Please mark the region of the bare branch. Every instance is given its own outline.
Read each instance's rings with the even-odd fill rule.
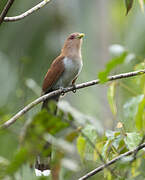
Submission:
[[[87,87],[95,85],[100,83],[99,79],[91,81],[76,85],[77,86],[73,87],[75,86],[62,89],[59,89],[47,94],[40,97],[35,100],[26,106],[10,119],[6,122],[0,126],[0,128],[6,128],[10,126],[12,124],[20,117],[30,110],[31,109],[38,104],[51,97],[59,94],[63,94],[77,89],[81,89]],[[112,81],[114,80],[121,79],[125,78],[132,77],[139,75],[141,75],[145,74],[145,69],[141,70],[140,70],[132,72],[124,73],[112,76],[110,76],[108,77],[108,81]]]
[[[44,0],[38,4],[25,12],[17,16],[9,17],[5,17],[4,20],[6,22],[17,21],[22,19],[36,11],[43,7],[51,1],[52,0]]]
[[[142,144],[138,146],[134,149],[127,152],[118,156],[110,161],[107,162],[107,163],[100,166],[87,174],[80,178],[78,179],[81,180],[85,180],[89,178],[90,177],[91,177],[101,171],[105,168],[113,164],[117,161],[122,159],[123,158],[132,154],[139,151],[144,148],[145,148],[145,143]]]
[[[8,1],[3,10],[2,11],[1,15],[0,16],[0,26],[4,20],[5,17],[8,12],[8,11],[12,5],[14,1],[15,0],[8,0]]]

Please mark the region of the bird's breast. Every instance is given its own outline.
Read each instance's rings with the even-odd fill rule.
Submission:
[[[73,59],[73,60],[69,58],[65,57],[63,60],[64,67],[64,71],[62,75],[58,80],[55,86],[55,88],[64,87],[65,87],[69,86],[72,82],[79,74],[82,68],[82,60],[80,59]]]

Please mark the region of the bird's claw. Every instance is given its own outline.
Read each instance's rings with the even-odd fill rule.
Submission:
[[[62,97],[63,96],[65,95],[65,91],[63,87],[60,87]]]
[[[76,85],[73,85],[73,89],[72,92],[75,93],[76,93]]]

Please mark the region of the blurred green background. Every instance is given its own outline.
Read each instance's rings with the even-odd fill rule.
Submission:
[[[7,120],[26,105],[35,99],[40,95],[42,82],[45,75],[53,59],[59,55],[62,46],[66,37],[73,32],[83,32],[85,35],[82,51],[83,61],[84,66],[77,82],[78,83],[89,81],[97,78],[97,74],[105,67],[105,65],[112,57],[109,49],[112,44],[120,44],[131,53],[135,54],[139,58],[134,58],[125,63],[114,70],[113,74],[117,74],[123,72],[133,71],[135,65],[143,61],[143,58],[145,54],[145,13],[142,13],[138,4],[135,0],[133,7],[128,16],[125,16],[126,11],[124,1],[120,0],[67,0],[51,0],[51,2],[43,8],[22,20],[15,22],[4,22],[0,27],[0,121],[3,122]],[[126,99],[132,96],[124,88],[118,87],[117,95],[118,113],[117,117],[113,116],[108,103],[107,96],[107,84],[81,89],[83,90],[78,90],[76,94],[69,93],[62,99],[69,101],[69,103],[79,111],[95,118],[103,129],[107,129],[114,130],[116,123],[122,119],[122,105]],[[11,159],[15,150],[19,146],[18,139],[18,135],[22,126],[26,119],[32,118],[40,109],[40,105],[30,111],[19,120],[11,127],[9,131],[1,134],[0,143],[0,155],[5,157]],[[20,1],[15,0],[13,5],[8,14],[8,16],[14,16],[22,13],[41,1],[36,0],[34,1],[30,0]],[[25,167],[23,179],[31,179],[36,177],[29,176],[31,173],[28,167]],[[0,10],[2,10],[6,2],[7,1],[0,1]],[[136,87],[131,86],[132,91],[137,91]],[[127,128],[133,125],[130,123]]]

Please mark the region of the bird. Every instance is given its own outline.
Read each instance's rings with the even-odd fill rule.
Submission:
[[[42,91],[41,95],[44,95],[53,91],[61,88],[65,88],[69,86],[75,86],[75,83],[82,69],[83,64],[81,50],[84,35],[85,34],[76,32],[71,34],[66,38],[63,47],[59,56],[55,58],[47,72],[44,78],[42,86]],[[45,160],[45,163],[44,163],[40,161],[40,157],[38,157],[38,158],[35,165],[35,170],[36,176],[42,176],[40,175],[48,176],[50,173],[50,167],[49,163],[50,159],[48,157],[47,164]],[[57,102],[59,99],[60,95],[56,95],[46,100],[44,100],[42,105],[42,109],[45,109],[49,111],[49,107],[48,106],[50,101],[54,100],[53,101]]]

